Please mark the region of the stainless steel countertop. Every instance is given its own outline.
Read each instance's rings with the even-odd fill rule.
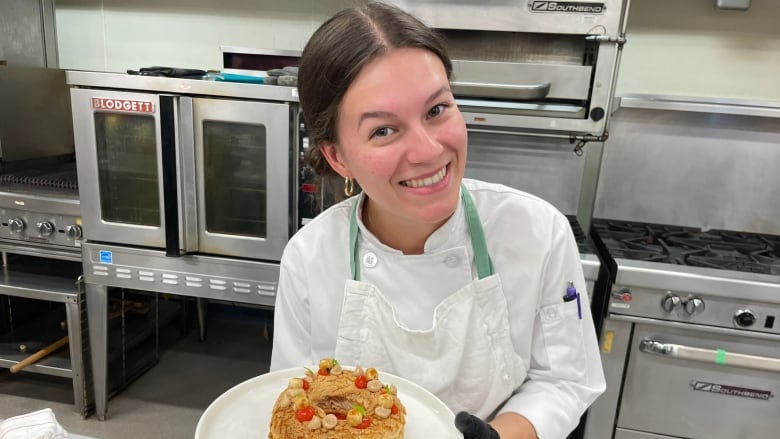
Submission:
[[[127,74],[83,71],[66,71],[66,83],[71,86],[102,88],[125,90],[152,91],[188,95],[217,96],[221,97],[253,99],[289,102],[298,102],[297,87],[241,83],[209,80],[187,79],[152,76],[131,75]]]

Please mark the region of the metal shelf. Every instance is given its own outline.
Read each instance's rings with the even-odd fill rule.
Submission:
[[[43,347],[67,334],[69,338],[67,346],[23,369],[23,373],[34,373],[56,376],[70,379],[73,384],[76,411],[86,418],[93,400],[90,383],[88,383],[84,360],[85,356],[84,347],[86,318],[85,311],[85,293],[79,290],[78,279],[82,267],[76,261],[40,258],[22,254],[14,254],[12,260],[0,272],[0,295],[63,304],[64,310],[45,313],[31,320],[23,322],[16,328],[5,328],[2,337],[4,348],[0,350],[0,367],[10,368]],[[29,346],[24,353],[11,349],[17,341]],[[60,328],[59,323],[64,321],[66,326]],[[4,262],[8,262],[4,251]]]
[[[730,99],[699,97],[654,95],[644,94],[631,94],[616,98],[615,109],[626,108],[662,110],[737,115],[760,117],[780,118],[780,101],[771,101]]]

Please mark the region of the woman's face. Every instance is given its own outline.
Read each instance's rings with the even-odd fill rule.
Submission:
[[[383,220],[405,225],[421,223],[437,226],[446,220],[455,210],[459,197],[459,189],[465,168],[467,144],[467,133],[463,118],[455,104],[443,64],[437,56],[423,49],[405,48],[393,50],[367,64],[349,87],[341,103],[337,128],[337,145],[323,145],[323,151],[331,166],[342,176],[356,179],[371,201],[369,215],[381,215]]]

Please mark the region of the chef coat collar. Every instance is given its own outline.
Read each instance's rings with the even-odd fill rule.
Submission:
[[[427,239],[424,245],[423,253],[431,253],[450,248],[469,244],[463,241],[463,237],[468,235],[464,233],[467,229],[462,197],[459,201],[455,211],[446,222],[432,233]],[[377,248],[384,252],[399,255],[404,253],[399,250],[388,246],[380,241],[367,227],[362,219],[362,215],[357,215],[357,219],[359,230],[365,240]],[[357,212],[362,212],[366,197],[365,193],[361,193],[357,198]]]
[[[486,240],[479,215],[470,193],[463,183],[461,183],[460,200],[455,213],[432,236],[444,229],[448,231],[456,231],[452,228],[461,221],[457,218],[465,218],[468,229],[478,275],[480,279],[494,274],[494,268],[487,250]],[[390,248],[381,243],[364,225],[360,214],[365,194],[361,194],[358,200],[354,203],[350,214],[349,245],[351,271],[353,280],[359,280],[360,276],[359,267],[357,263],[358,253],[358,232],[363,232],[378,244],[385,248]],[[428,244],[431,240],[430,236],[426,242],[425,251],[428,251]],[[436,238],[439,240],[448,238]]]

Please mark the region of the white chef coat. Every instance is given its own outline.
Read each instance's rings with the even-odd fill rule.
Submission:
[[[561,439],[576,426],[582,413],[605,388],[595,331],[587,306],[589,302],[577,248],[567,219],[550,204],[532,195],[500,185],[465,179],[464,184],[470,192],[481,218],[489,253],[506,295],[512,342],[516,353],[523,361],[526,379],[498,411],[521,413],[533,424],[540,439]],[[361,200],[359,195],[333,206],[315,218],[292,237],[283,254],[275,312],[272,370],[318,363],[319,359],[334,356],[345,282],[350,279],[349,220],[352,204]],[[380,289],[397,313],[400,322],[410,328],[424,329],[430,326],[435,305],[477,276],[461,201],[453,216],[426,240],[424,254],[438,254],[441,258],[424,258],[424,265],[416,255],[406,255],[382,244],[361,224],[359,238],[361,277]],[[572,302],[564,303],[562,299],[570,280],[580,293],[584,313],[580,321]],[[471,265],[471,278],[463,264]],[[415,376],[404,376],[413,382]]]

